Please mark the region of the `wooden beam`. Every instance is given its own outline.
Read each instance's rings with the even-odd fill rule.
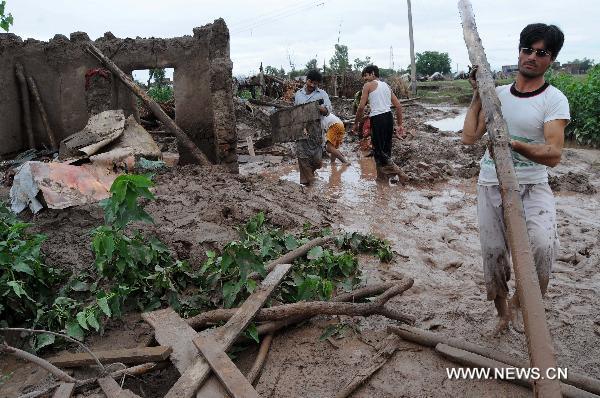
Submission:
[[[365,363],[358,373],[353,376],[335,396],[335,398],[346,398],[352,395],[352,393],[376,373],[392,356],[398,348],[401,340],[396,334],[390,334],[378,345],[377,350],[374,356],[370,358],[369,362]]]
[[[270,272],[260,285],[248,298],[242,305],[237,313],[223,326],[215,330],[212,335],[215,340],[219,345],[219,349],[226,351],[229,349],[236,339],[246,328],[253,318],[256,313],[264,304],[275,288],[284,279],[291,269],[291,264],[281,264],[276,266],[274,270]],[[199,387],[203,385],[210,373],[211,369],[209,364],[203,357],[199,357],[197,361],[178,379],[166,396],[168,398],[190,398],[194,396]],[[198,393],[198,397],[202,398],[202,389]]]
[[[23,67],[21,63],[15,63],[15,71],[16,75],[19,85],[21,96],[21,100],[23,119],[27,136],[29,147],[31,149],[35,149],[36,145],[32,125],[31,110],[29,97],[29,93]]]
[[[39,112],[51,146],[51,149],[55,151],[59,149],[59,145],[53,130],[50,125],[47,114],[39,93],[37,86],[33,77],[29,76],[27,80],[29,88],[38,108]]]
[[[500,102],[496,93],[494,81],[475,22],[470,0],[460,0],[458,5],[462,21],[464,38],[471,63],[479,66],[477,73],[478,88],[482,103],[482,110],[485,114],[487,131],[491,138],[494,150],[496,169],[500,186],[507,236],[515,274],[516,290],[521,304],[531,366],[539,368],[544,373],[546,369],[557,367],[552,341],[546,321],[545,311],[529,239],[518,182],[513,164],[507,125],[502,115]],[[544,379],[535,384],[534,394],[545,397],[561,397],[559,380]]]
[[[154,328],[156,341],[160,344],[172,347],[172,352],[170,356],[171,361],[181,375],[197,360],[198,353],[192,343],[193,340],[197,335],[196,331],[189,326],[187,322],[180,317],[171,307],[142,314],[142,318]]]
[[[254,388],[248,380],[239,370],[224,351],[218,348],[219,344],[210,336],[206,336],[200,335],[194,342],[218,378],[233,398],[259,398],[258,394]]]
[[[159,362],[168,358],[172,351],[171,347],[167,346],[159,346],[155,347],[141,347],[129,349],[124,349],[104,351],[98,351],[94,353],[101,363],[113,363],[117,362],[125,364],[140,364],[148,362]],[[87,353],[62,353],[47,360],[54,365],[66,368],[92,365],[96,364],[95,360]]]
[[[174,133],[179,141],[189,152],[198,163],[205,166],[212,164],[207,157],[188,136],[162,109],[159,104],[154,101],[151,97],[136,84],[111,60],[107,57],[96,47],[92,43],[88,43],[87,50],[101,62],[127,86],[152,112],[165,126],[168,129]]]

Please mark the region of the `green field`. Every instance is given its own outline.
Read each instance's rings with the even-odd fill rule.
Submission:
[[[472,95],[472,89],[468,81],[469,80],[453,80],[451,81],[441,81],[419,82],[417,85],[417,96],[424,102],[436,104],[467,105],[470,103]],[[495,82],[499,85],[503,85],[512,83],[513,79],[502,79]]]

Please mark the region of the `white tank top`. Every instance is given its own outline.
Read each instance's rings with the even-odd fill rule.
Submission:
[[[373,116],[385,113],[390,112],[391,104],[391,90],[387,83],[376,79],[377,85],[375,90],[369,93],[369,103],[371,110],[369,116]]]

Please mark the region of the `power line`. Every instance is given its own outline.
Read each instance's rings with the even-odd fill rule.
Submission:
[[[309,4],[305,4],[299,7],[294,7],[281,10],[279,12],[260,19],[254,19],[253,21],[242,24],[235,26],[232,25],[232,34],[236,34],[251,30],[257,27],[266,25],[266,24],[294,15],[311,8],[321,6],[325,4],[324,0],[317,4],[314,0]]]

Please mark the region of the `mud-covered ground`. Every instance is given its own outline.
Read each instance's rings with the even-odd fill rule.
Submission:
[[[416,326],[526,358],[525,336],[511,329],[499,337],[490,336],[496,321],[494,307],[486,298],[480,256],[475,197],[477,162],[485,146],[466,147],[460,144],[456,132],[440,131],[426,124],[432,120],[455,116],[459,111],[427,108],[417,104],[405,107],[405,129],[411,133],[404,141],[394,140],[394,158],[412,178],[407,186],[377,184],[373,159],[358,151],[358,142],[349,136],[342,148],[352,161],[350,166],[331,165],[327,160],[314,187],[304,189],[297,184],[298,174],[290,153],[281,162],[264,167],[249,163],[241,166],[241,176],[203,170],[196,167],[177,168],[156,176],[156,200],[146,206],[157,223],[146,229],[162,238],[179,257],[195,262],[202,258],[204,250],[218,248],[236,236],[234,227],[259,210],[265,210],[270,221],[285,228],[297,229],[305,222],[373,233],[390,240],[397,253],[392,264],[382,264],[368,257],[360,258],[366,283],[392,279],[401,274],[415,279],[414,287],[387,304],[416,316]],[[551,171],[551,182],[556,192],[561,247],[545,301],[549,325],[560,366],[600,378],[600,193],[600,150],[565,149],[561,165]],[[375,351],[374,346],[386,336],[387,318],[317,317],[301,326],[277,334],[256,389],[263,397],[332,397],[355,373],[361,371]],[[530,391],[503,381],[447,380],[445,368],[455,366],[429,349],[405,342],[389,361],[352,397],[479,397],[530,396]],[[36,231],[50,234],[43,250],[51,263],[78,270],[92,265],[88,232],[103,221],[101,212],[96,205],[61,211],[45,211],[33,218]],[[97,349],[134,347],[144,343],[151,329],[135,313],[108,325],[105,337],[91,337],[86,343]],[[126,386],[145,397],[161,397],[178,376],[171,367],[127,382]],[[49,380],[46,373],[30,366],[20,367],[2,390],[1,396],[15,396],[24,387]],[[319,338],[324,329],[341,321],[354,325],[343,338],[320,342]],[[242,118],[236,114],[246,136],[262,137],[251,117]],[[241,369],[247,369],[257,351],[253,348],[238,356]],[[346,119],[349,103],[340,100],[337,113]],[[18,363],[10,362],[3,372],[17,368]]]

